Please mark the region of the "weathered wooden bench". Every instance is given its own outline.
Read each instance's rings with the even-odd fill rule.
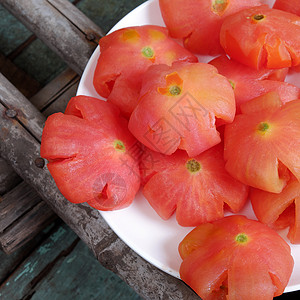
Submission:
[[[100,28],[91,21],[67,0],[0,0],[1,4],[19,19],[39,38],[43,41],[71,67],[32,97],[27,98],[23,95],[0,73],[0,180],[2,184],[0,194],[4,194],[0,203],[0,211],[3,215],[0,224],[0,242],[2,249],[9,253],[27,241],[33,233],[37,232],[55,217],[54,213],[61,217],[89,247],[102,265],[116,273],[141,296],[146,299],[199,299],[192,290],[181,281],[163,272],[144,260],[119,239],[102,218],[98,212],[85,204],[74,205],[70,203],[61,195],[47,169],[44,160],[40,158],[39,152],[42,130],[46,116],[57,111],[63,111],[68,100],[75,94],[80,75],[103,33]]]

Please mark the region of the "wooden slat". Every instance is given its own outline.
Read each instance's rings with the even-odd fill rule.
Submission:
[[[93,51],[97,45],[97,41],[102,34],[101,29],[94,24],[67,0],[53,0],[49,1],[45,0],[1,0],[1,4],[8,10],[26,26],[51,49],[56,53],[75,71],[80,75],[83,71]],[[85,22],[88,26],[82,26]],[[91,39],[92,35],[96,39]]]
[[[0,203],[0,233],[4,232],[5,229],[31,209],[40,202],[41,202],[41,198],[37,194],[31,187],[24,182],[22,182],[9,192],[3,196],[2,200]]]
[[[2,158],[0,156],[0,202],[2,201],[1,196],[10,191],[13,187],[19,183],[20,183],[21,179],[14,171],[12,167]]]
[[[194,292],[183,283],[177,279],[164,273],[141,258],[118,238],[116,236],[108,226],[98,212],[84,204],[75,205],[67,201],[59,192],[52,178],[46,168],[41,169],[36,167],[33,162],[39,155],[40,143],[16,120],[2,117],[5,113],[6,108],[2,105],[0,105],[0,142],[0,154],[12,164],[16,172],[22,176],[24,180],[32,186],[39,194],[52,208],[77,234],[89,247],[101,263],[106,267],[114,271],[138,293],[147,299],[198,299]],[[40,113],[39,118],[44,118]]]
[[[60,97],[66,93],[71,87],[75,85],[77,89],[78,81],[79,83],[80,77],[72,69],[68,68],[55,78],[48,84],[32,97],[31,96],[30,101],[38,110],[42,111],[46,108],[50,106]],[[76,91],[72,91],[72,96],[76,95]],[[67,95],[63,97],[67,98]]]
[[[33,96],[40,88],[40,84],[33,78],[20,69],[10,60],[0,53],[0,72],[26,97],[29,98]]]
[[[75,234],[64,227],[61,227],[51,235],[49,240],[45,241],[39,248],[32,253],[30,257],[26,259],[10,277],[0,287],[0,300],[1,298],[1,293],[5,299],[15,300],[24,299],[30,295],[35,284],[36,277],[46,271],[49,264],[53,263],[58,258],[65,253],[67,248],[74,248],[78,241],[78,239]]]
[[[23,96],[21,92],[16,89],[0,72],[0,102],[6,109],[2,116],[7,118],[12,117],[16,119],[25,126],[25,127],[37,140],[41,139],[44,118],[36,108]]]
[[[62,221],[58,219],[52,223],[43,230],[27,244],[20,248],[12,254],[8,255],[1,251],[0,252],[0,283],[4,282],[14,271],[30,254],[45,238],[47,238],[52,230],[60,226],[61,226]],[[2,299],[1,297],[0,295],[0,299]],[[1,293],[1,288],[0,291]]]
[[[48,2],[52,4],[56,9],[76,26],[80,31],[84,33],[89,40],[93,40],[97,43],[98,43],[100,36],[104,35],[103,31],[93,22],[88,18],[69,1],[61,0],[48,0]]]
[[[38,233],[53,221],[56,215],[53,212],[44,201],[41,201],[32,209],[22,217],[18,221],[15,226],[12,226],[6,229],[0,236],[0,242],[2,249],[5,253],[9,254],[13,252],[17,249],[24,245],[30,240]]]

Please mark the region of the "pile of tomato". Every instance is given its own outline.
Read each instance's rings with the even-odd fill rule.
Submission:
[[[289,227],[288,238],[292,244],[300,242],[300,89],[284,81],[289,71],[297,72],[297,67],[300,63],[300,1],[277,0],[273,9],[259,0],[159,0],[161,12],[167,28],[150,25],[120,29],[100,39],[100,54],[93,80],[94,88],[106,101],[80,95],[71,99],[64,114],[60,112],[49,117],[44,129],[40,154],[49,161],[47,166],[62,194],[73,203],[85,202],[98,210],[114,210],[130,206],[140,188],[148,202],[162,219],[167,220],[175,213],[178,225],[195,227],[179,245],[179,252],[183,260],[180,270],[181,278],[204,299],[270,299],[283,293],[292,272],[294,263],[289,246],[274,230]],[[224,211],[239,212],[249,198],[259,222],[239,215],[224,217]],[[213,55],[217,57],[208,63],[198,62],[200,55]]]

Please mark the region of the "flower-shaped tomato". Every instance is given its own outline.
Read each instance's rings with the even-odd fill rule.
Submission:
[[[104,98],[118,106],[123,114],[128,117],[137,104],[142,80],[142,76],[149,66],[156,64],[165,64],[170,65],[175,61],[183,61],[198,62],[197,58],[170,38],[169,38],[167,29],[162,27],[149,25],[143,26],[131,27],[118,30],[102,38],[99,43],[101,53],[96,68],[93,81],[96,91]]]
[[[246,102],[241,108],[244,114],[237,115],[233,123],[226,125],[224,137],[225,150],[224,153],[227,171],[234,177],[244,183],[257,188],[271,192],[280,193],[289,179],[289,170],[295,175],[298,180],[300,179],[300,100],[295,100],[282,105],[273,92],[267,96],[263,96]]]
[[[278,9],[292,13],[298,15],[300,15],[300,4],[299,0],[276,0],[274,4],[273,8]]]
[[[131,152],[137,142],[127,129],[127,121],[121,117],[118,109],[111,104],[94,98],[83,96],[78,96],[71,99],[64,114],[58,113],[51,115],[46,121],[43,133],[41,147],[41,156],[49,161],[47,166],[59,189],[68,200],[74,203],[86,202],[90,205],[100,210],[111,210],[123,208],[131,204],[140,185],[139,166]]]
[[[261,1],[257,0],[188,0],[159,0],[160,8],[164,21],[170,32],[170,35],[175,38],[183,38],[185,47],[193,52],[201,54],[208,54],[212,55],[223,52],[221,45],[220,47],[219,37],[220,29],[224,18],[240,10],[257,5],[261,5]]]
[[[203,300],[223,299],[234,300],[239,300],[243,299],[252,300],[271,300],[275,296],[282,294],[288,282],[292,272],[294,263],[289,245],[273,230],[267,226],[257,221],[251,220],[243,216],[236,215],[223,218],[214,222],[201,225],[196,228],[187,235],[179,245],[179,252],[183,260],[180,269],[180,273],[181,279],[187,283]]]
[[[265,5],[243,10],[225,19],[222,25],[220,33],[220,41],[226,53],[231,57],[244,64],[257,69],[264,66],[268,68],[281,68],[300,65],[300,17],[296,15],[276,9],[272,9]]]
[[[291,227],[290,228],[288,235],[289,240],[293,243],[300,243],[300,184],[298,180],[293,176],[281,193],[280,194],[266,192],[258,189],[252,189],[251,194],[251,201],[253,209],[258,220],[276,229],[282,229],[287,227]]]
[[[219,133],[216,129],[215,123],[217,118],[226,123],[232,122],[235,114],[235,102],[233,90],[228,80],[217,72],[217,69],[211,65],[202,63],[174,63],[171,67],[164,65],[159,65],[150,67],[144,76],[139,102],[132,114],[129,123],[129,129],[135,135],[138,140],[151,149],[168,155],[173,153],[178,149],[186,150],[189,156],[195,156],[215,145],[221,142]]]
[[[224,216],[224,203],[234,212],[238,212],[244,205],[248,194],[248,187],[231,177],[225,170],[223,155],[223,146],[220,144],[193,158],[189,158],[185,152],[180,150],[171,155],[165,155],[149,150],[145,150],[141,163],[142,180],[146,183],[143,189],[143,194],[150,204],[163,220],[169,219],[176,212],[176,219],[180,226],[196,226],[203,223],[219,219]]]
[[[263,68],[259,70],[254,69],[237,62],[224,55],[214,59],[209,63],[215,66],[220,74],[227,77],[231,84],[234,90],[237,109],[237,112],[240,112],[240,105],[245,102],[271,91],[277,91],[282,100],[283,103],[293,100],[298,99],[300,95],[300,89],[294,85],[284,82],[283,82],[288,71],[288,68],[278,69],[269,69]]]

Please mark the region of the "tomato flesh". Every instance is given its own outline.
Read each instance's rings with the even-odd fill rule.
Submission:
[[[208,64],[198,63],[175,63],[170,67],[165,65],[151,66],[144,75],[140,98],[139,102],[132,114],[129,121],[129,129],[139,141],[152,150],[169,155],[173,153],[178,149],[186,150],[189,156],[195,156],[220,142],[221,140],[215,124],[216,118],[227,123],[232,122],[235,114],[235,103],[234,94],[231,86],[227,79],[218,73],[216,68]]]
[[[179,252],[183,260],[180,269],[180,273],[181,279],[187,283],[203,300],[210,299],[234,299],[261,300],[270,299],[283,293],[284,289],[287,285],[292,272],[294,263],[289,246],[276,232],[267,226],[257,221],[251,220],[243,216],[231,216],[206,224],[201,225],[197,227],[188,234],[179,245]]]
[[[103,97],[108,99],[108,101],[118,106],[124,116],[129,117],[131,113],[137,104],[138,99],[141,86],[142,76],[149,66],[156,64],[165,64],[170,65],[175,61],[183,61],[198,62],[197,58],[188,51],[171,39],[168,35],[168,31],[163,27],[151,25],[145,25],[143,26],[129,27],[118,30],[102,38],[99,43],[101,53],[96,66],[93,81],[94,86],[97,92]]]
[[[220,46],[219,37],[220,30],[223,20],[228,16],[243,9],[258,5],[261,5],[261,1],[257,0],[201,0],[191,0],[187,1],[183,0],[160,0],[159,3],[162,16],[166,25],[169,30],[172,37],[183,39],[183,43],[186,48],[195,53],[213,55],[223,53],[222,47]]]
[[[143,194],[150,204],[162,219],[167,220],[176,212],[176,218],[178,223],[182,226],[195,226],[210,221],[222,218],[224,215],[224,203],[228,206],[231,211],[237,212],[244,206],[248,193],[248,188],[233,178],[225,171],[222,145],[218,145],[193,158],[189,158],[185,152],[180,150],[169,156],[149,150],[145,150],[141,168],[145,184],[143,190]]]
[[[253,209],[258,219],[262,222],[268,225],[277,229],[282,229],[287,227],[291,227],[290,228],[288,235],[289,240],[293,243],[300,244],[300,213],[299,209],[300,203],[300,184],[297,179],[293,176],[281,193],[277,194],[271,193],[256,189],[252,189],[250,197]]]
[[[140,180],[138,161],[129,153],[137,142],[127,129],[127,121],[121,117],[118,109],[105,101],[85,96],[78,96],[71,99],[64,114],[58,113],[51,115],[46,122],[43,133],[41,147],[41,156],[49,160],[47,166],[59,189],[68,200],[74,203],[86,202],[97,209],[104,210],[112,210],[126,207],[131,204],[139,188]]]
[[[299,181],[300,177],[300,100],[291,101],[279,108],[275,109],[278,102],[278,98],[274,97],[275,105],[270,105],[270,110],[265,102],[254,99],[255,105],[250,110],[255,109],[253,113],[237,115],[233,123],[226,125],[224,137],[225,150],[224,154],[226,162],[226,169],[232,176],[238,179],[242,182],[251,186],[274,193],[280,193],[289,179],[289,174],[287,170],[290,170]],[[259,106],[263,107],[263,110],[258,110]]]
[[[246,9],[226,18],[222,25],[220,33],[220,42],[226,53],[231,57],[244,64],[257,69],[262,67],[273,68],[281,68],[295,66],[300,64],[300,26],[299,28],[300,17],[296,15],[276,9],[272,9],[265,5]]]

